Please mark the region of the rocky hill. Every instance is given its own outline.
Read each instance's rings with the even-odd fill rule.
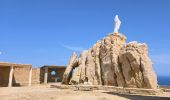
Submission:
[[[102,39],[96,43],[88,50],[83,51],[80,56],[79,58],[76,53],[73,53],[70,59],[65,72],[63,78],[62,84],[79,85],[77,84],[92,85],[106,85],[123,87],[138,88],[143,88],[156,89],[157,87],[157,78],[155,73],[152,67],[152,63],[148,56],[148,50],[147,45],[143,43],[139,43],[135,41],[128,43],[126,43],[126,38],[123,34],[119,33],[110,33],[110,34]]]

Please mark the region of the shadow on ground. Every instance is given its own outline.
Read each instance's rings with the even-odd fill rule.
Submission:
[[[151,96],[145,96],[137,95],[123,94],[116,93],[110,92],[104,92],[102,93],[112,94],[110,95],[115,95],[129,99],[134,100],[170,100],[170,97],[165,97]]]

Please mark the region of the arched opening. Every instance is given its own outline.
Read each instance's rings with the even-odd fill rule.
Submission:
[[[50,72],[51,76],[57,76],[57,72],[53,70],[52,72],[51,70],[51,74]]]

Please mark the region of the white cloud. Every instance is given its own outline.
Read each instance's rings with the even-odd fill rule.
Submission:
[[[82,52],[84,50],[86,50],[82,47],[78,47],[66,45],[64,45],[62,46],[68,49],[73,51]]]
[[[0,52],[0,56],[2,54],[1,50]]]
[[[170,54],[158,54],[156,55],[152,55],[150,56],[154,64],[163,64],[170,65]]]

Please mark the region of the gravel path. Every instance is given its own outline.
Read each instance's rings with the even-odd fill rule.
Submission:
[[[41,87],[37,86],[38,87],[22,87],[4,88],[0,87],[0,100],[131,100],[129,99],[136,100],[170,100],[170,93],[165,93],[160,96],[162,97],[154,96],[141,96],[133,95],[117,94],[105,91],[101,91],[97,90],[98,91],[75,91],[67,89],[68,90],[52,88]]]

